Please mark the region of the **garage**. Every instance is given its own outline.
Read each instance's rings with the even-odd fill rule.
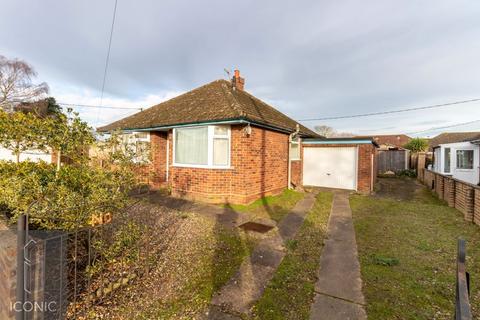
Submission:
[[[304,154],[303,170],[304,174],[304,185],[317,186],[333,188],[356,190],[357,174],[357,166],[356,162],[357,156],[357,148],[353,147],[327,147],[323,148],[311,147],[304,147]]]
[[[303,159],[303,185],[321,187],[354,190],[367,193],[372,191],[376,178],[376,150],[377,146],[373,139],[337,138],[329,139],[306,139],[302,141]]]

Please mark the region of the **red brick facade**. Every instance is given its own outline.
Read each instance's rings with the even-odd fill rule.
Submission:
[[[376,182],[377,163],[376,165],[376,147],[371,143],[369,144],[320,144],[322,145],[314,144],[303,144],[303,146],[323,148],[328,147],[358,147],[358,152],[357,185],[357,191],[364,193],[371,193]],[[303,150],[302,152],[302,159],[303,157]]]
[[[172,130],[168,132],[151,132],[151,141],[152,163],[147,167],[139,168],[139,172],[143,179],[148,179],[153,187],[170,186],[173,195],[210,202],[248,203],[266,195],[278,194],[287,187],[288,173],[288,134],[281,133],[256,127],[252,127],[250,136],[244,131],[245,125],[231,125],[231,167],[227,169],[197,168],[173,166],[173,153]],[[292,175],[292,181],[301,181],[301,166],[294,163],[299,161],[292,162],[295,171]],[[166,169],[167,165],[166,159],[167,135],[169,147],[169,159],[168,182]]]
[[[153,187],[167,187],[171,189],[172,195],[209,202],[249,203],[265,195],[278,194],[288,186],[288,134],[252,126],[251,134],[246,134],[245,125],[231,125],[231,166],[227,169],[203,168],[182,167],[173,165],[173,132],[151,132],[151,145],[152,161],[150,165],[137,168],[138,172],[144,182],[148,181]],[[358,191],[366,193],[371,191],[376,178],[375,147],[371,144],[360,144],[358,148],[358,176],[357,187]],[[291,181],[294,186],[302,186],[303,170],[303,148],[300,160],[291,161]],[[358,145],[317,145],[317,147],[354,146]],[[168,175],[167,181],[167,145],[169,146]]]

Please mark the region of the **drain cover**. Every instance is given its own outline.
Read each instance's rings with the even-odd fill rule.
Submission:
[[[250,221],[243,224],[239,225],[239,227],[247,231],[253,231],[261,233],[265,233],[272,229],[273,229],[274,226],[265,224],[258,222]]]

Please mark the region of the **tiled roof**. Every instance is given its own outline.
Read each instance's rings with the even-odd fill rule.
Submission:
[[[450,133],[442,133],[433,138],[429,141],[429,146],[431,149],[436,147],[441,144],[445,144],[458,142],[471,141],[480,139],[480,132],[452,132]]]
[[[255,123],[272,127],[281,130],[291,132],[295,131],[297,122],[264,102],[243,90],[234,89],[230,81],[223,80],[217,80],[145,110],[97,129],[101,131],[126,130],[144,129],[206,122],[232,120],[245,120]],[[300,134],[309,137],[319,137],[319,135],[300,124]]]

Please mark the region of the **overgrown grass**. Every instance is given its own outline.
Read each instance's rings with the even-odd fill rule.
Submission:
[[[351,197],[350,203],[352,208],[356,233],[363,282],[367,303],[367,313],[370,319],[452,319],[454,313],[456,258],[457,238],[462,237],[467,240],[467,267],[473,279],[480,279],[480,228],[464,221],[461,213],[454,209],[444,205],[426,189],[416,190],[413,201],[400,201],[355,195]],[[475,316],[480,317],[480,287],[478,281],[473,280],[471,290],[471,302]]]
[[[257,218],[269,218],[278,222],[286,215],[287,215],[299,200],[303,199],[304,193],[293,190],[285,189],[280,195],[263,197],[248,205],[228,205],[234,210],[240,212],[245,212],[250,214]]]
[[[317,195],[317,199],[313,208],[307,215],[305,221],[295,239],[287,242],[286,245],[288,252],[276,272],[261,298],[256,304],[254,308],[255,319],[308,319],[311,305],[314,294],[314,286],[317,279],[317,270],[319,266],[319,262],[332,201],[332,193],[326,192],[322,192]]]

